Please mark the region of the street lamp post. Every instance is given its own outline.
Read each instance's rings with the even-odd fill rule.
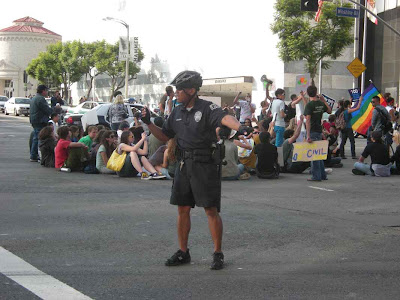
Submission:
[[[127,31],[128,56],[126,60],[126,64],[125,81],[125,97],[128,98],[128,86],[129,68],[130,49],[129,26],[125,21],[118,19],[110,17],[107,17],[102,20],[107,21],[114,21],[121,24],[126,27]]]

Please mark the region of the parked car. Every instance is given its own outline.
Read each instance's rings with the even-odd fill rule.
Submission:
[[[67,115],[74,114],[83,114],[100,105],[108,103],[106,102],[87,101],[84,102],[74,107],[70,107],[67,112]]]
[[[4,112],[4,108],[5,104],[8,100],[8,97],[4,96],[0,96],[0,111],[3,112]]]
[[[31,100],[29,98],[15,97],[11,97],[5,104],[4,111],[7,116],[9,113],[13,113],[16,116],[23,114],[28,117],[29,113]]]
[[[84,129],[89,125],[94,125],[101,124],[111,128],[108,112],[112,103],[108,103],[97,107],[88,112],[81,117],[81,122]],[[144,107],[144,105],[136,103],[132,104],[126,103],[124,104],[129,108],[128,110],[129,116],[125,120],[131,124],[134,120],[134,114],[141,111]],[[151,115],[151,119],[153,122],[155,118],[159,116],[155,113],[150,110]],[[148,131],[147,125],[143,124],[144,129],[147,133]]]

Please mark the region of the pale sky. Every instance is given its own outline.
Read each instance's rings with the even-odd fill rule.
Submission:
[[[119,36],[126,36],[125,26],[109,21],[103,21],[103,17],[113,17],[126,21],[130,26],[130,37],[138,36],[142,50],[149,60],[156,52],[161,60],[167,60],[173,73],[188,69],[201,70],[204,78],[243,76],[253,76],[261,88],[260,77],[264,74],[276,80],[277,86],[283,87],[283,64],[278,57],[277,44],[278,38],[271,33],[270,24],[273,20],[275,0],[212,0],[195,1],[172,0],[168,1],[156,0],[72,0],[68,1],[50,0],[33,1],[29,0],[4,1],[0,25],[1,29],[11,26],[13,20],[29,16],[44,22],[44,27],[61,35],[63,41],[78,40],[90,42],[104,39],[111,43],[117,42]]]

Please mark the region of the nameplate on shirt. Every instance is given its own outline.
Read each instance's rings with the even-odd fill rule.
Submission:
[[[304,162],[320,160],[326,160],[328,152],[328,140],[322,140],[320,141],[313,141],[312,143],[304,142],[297,142],[293,144],[294,146],[293,153],[292,162]]]

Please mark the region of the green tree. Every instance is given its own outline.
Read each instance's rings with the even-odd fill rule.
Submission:
[[[101,47],[96,48],[94,55],[95,65],[99,73],[103,73],[108,75],[111,79],[111,92],[110,101],[112,100],[112,96],[114,92],[124,87],[125,85],[125,69],[126,64],[125,61],[120,62],[118,61],[119,45],[118,43],[112,45],[104,43]],[[135,75],[140,71],[140,67],[136,64],[131,61],[129,63],[129,76],[128,81],[135,79]],[[138,62],[141,62],[143,60],[144,56],[143,52],[139,48],[138,58]]]
[[[83,51],[82,55],[84,62],[84,68],[86,69],[85,78],[85,82],[87,86],[87,91],[86,98],[89,98],[91,91],[93,87],[93,79],[102,73],[97,70],[96,65],[97,59],[101,59],[101,55],[97,55],[99,51],[101,53],[107,42],[103,41],[97,41],[90,43],[83,43]]]
[[[274,22],[271,26],[272,33],[279,35],[280,40],[278,44],[280,58],[285,62],[304,60],[306,61],[306,70],[312,79],[312,84],[315,85],[314,81],[318,68],[319,63],[322,59],[322,69],[329,69],[330,65],[324,58],[336,59],[341,55],[346,46],[350,45],[353,41],[353,37],[351,31],[354,19],[345,17],[336,17],[336,8],[339,4],[338,1],[330,3],[324,2],[322,11],[322,15],[318,23],[314,21],[315,16],[315,12],[304,12],[300,10],[300,0],[277,0],[275,4],[275,11]],[[347,2],[343,7],[352,7]]]
[[[48,46],[46,52],[41,52],[37,58],[33,59],[27,68],[27,73],[42,83],[46,83],[49,79],[54,85],[59,85],[62,83],[64,87],[64,99],[68,100],[69,96],[68,92],[72,84],[80,80],[82,76],[86,73],[85,62],[83,56],[83,47],[81,41],[73,41],[64,43],[60,42]]]

